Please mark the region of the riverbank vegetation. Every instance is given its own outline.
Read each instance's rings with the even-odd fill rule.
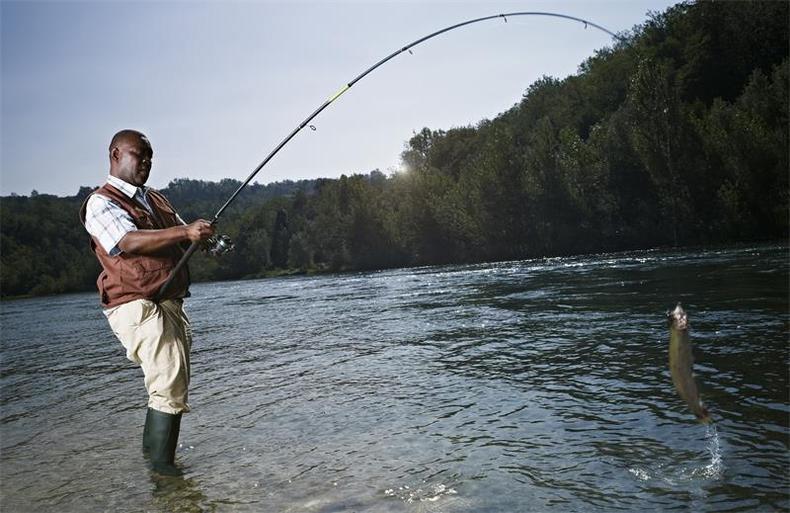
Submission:
[[[410,138],[403,153],[403,170],[389,175],[376,171],[330,179],[255,185],[221,218],[220,230],[236,241],[236,251],[219,259],[197,256],[191,265],[194,280],[223,280],[287,272],[365,270],[402,266],[499,260],[665,246],[788,238],[788,79],[788,2],[702,2],[676,5],[625,35],[627,41],[601,50],[580,65],[578,73],[562,80],[545,76],[528,87],[521,100],[496,118],[465,127],[421,130]],[[0,203],[1,294],[5,296],[91,290],[99,270],[76,212],[91,189],[84,187],[73,197],[42,195],[3,197]],[[229,179],[217,183],[183,179],[171,182],[163,191],[186,219],[210,216],[240,183]]]

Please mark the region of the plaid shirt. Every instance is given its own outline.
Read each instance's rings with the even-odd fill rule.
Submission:
[[[98,240],[101,245],[110,256],[116,256],[122,252],[118,245],[125,235],[130,232],[138,229],[134,223],[132,217],[121,206],[104,196],[97,194],[92,194],[89,199],[86,206],[85,227],[89,234]],[[137,187],[111,175],[107,177],[107,182],[131,199],[135,200],[153,214],[146,197],[146,186]],[[186,224],[181,218],[177,216],[181,224]]]

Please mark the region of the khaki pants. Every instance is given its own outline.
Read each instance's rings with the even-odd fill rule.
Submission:
[[[162,301],[158,304],[146,299],[141,299],[103,310],[113,331],[126,350],[127,359],[142,366],[145,386],[149,396],[148,406],[163,413],[176,414],[189,411],[188,398],[188,388],[190,376],[190,352],[192,339],[189,321],[183,309],[183,301],[179,299]]]

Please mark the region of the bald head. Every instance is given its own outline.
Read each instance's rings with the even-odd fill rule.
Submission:
[[[112,152],[113,148],[123,144],[131,144],[143,140],[147,140],[146,136],[141,132],[131,129],[124,129],[115,134],[112,139],[109,147],[109,151]]]
[[[143,186],[148,178],[150,172],[153,153],[150,143],[144,134],[138,131],[130,129],[120,131],[114,135],[109,146],[110,174],[136,186]]]

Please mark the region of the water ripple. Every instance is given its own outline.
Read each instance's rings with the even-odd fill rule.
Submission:
[[[194,334],[191,413],[184,418],[177,458],[187,472],[183,479],[168,480],[149,475],[139,451],[145,401],[140,370],[126,361],[91,293],[0,303],[2,326],[0,369],[0,485],[4,509],[21,512],[116,511],[454,512],[691,510],[696,511],[788,510],[788,334],[787,247],[762,246],[679,252],[654,251],[254,281],[195,285],[188,307]],[[690,312],[700,389],[716,420],[715,426],[699,426],[673,390],[667,367],[667,335],[663,313],[679,299]]]

